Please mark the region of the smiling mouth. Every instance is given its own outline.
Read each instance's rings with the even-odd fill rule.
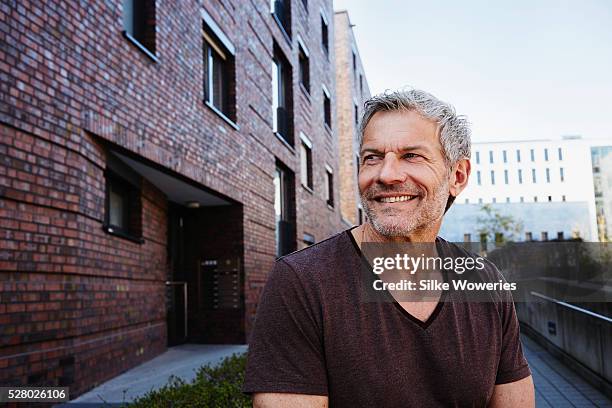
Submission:
[[[375,198],[375,201],[385,203],[390,203],[403,202],[410,201],[418,197],[419,196],[413,195],[401,195],[399,196],[379,197]]]

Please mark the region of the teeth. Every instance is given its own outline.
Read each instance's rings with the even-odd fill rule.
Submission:
[[[407,201],[415,197],[413,196],[396,196],[394,197],[389,197],[381,198],[380,200],[381,202],[390,203],[400,202]]]

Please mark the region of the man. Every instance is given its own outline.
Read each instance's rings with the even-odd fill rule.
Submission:
[[[462,406],[534,407],[534,390],[529,368],[522,354],[518,323],[510,294],[505,292],[502,302],[452,302],[442,290],[431,301],[402,301],[393,293],[392,302],[367,302],[360,288],[367,284],[359,271],[363,261],[361,249],[364,242],[442,242],[436,238],[444,213],[467,184],[470,171],[470,133],[468,123],[449,105],[422,91],[410,90],[380,95],[366,102],[361,125],[359,188],[362,204],[367,216],[366,223],[278,260],[263,291],[250,343],[244,391],[253,394],[254,407],[413,407]],[[487,267],[494,276],[499,273],[490,262]]]

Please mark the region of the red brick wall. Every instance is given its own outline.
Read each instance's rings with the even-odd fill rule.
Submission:
[[[0,242],[0,325],[0,383],[69,385],[72,394],[77,394],[117,373],[149,359],[164,350],[166,341],[163,289],[165,274],[165,198],[148,183],[144,182],[142,197],[145,243],[141,245],[108,235],[102,230],[104,169],[97,160],[91,160],[83,155],[5,125],[0,125],[0,149],[3,153],[0,165],[0,221],[2,238]]]
[[[325,9],[333,42],[333,14],[331,0],[310,0],[308,14],[299,0],[292,1],[292,47],[288,44],[270,13],[268,2],[183,1],[178,8],[171,2],[157,2],[156,63],[122,36],[122,2],[67,2],[5,1],[0,6],[0,237],[1,324],[0,381],[27,384],[29,380],[70,385],[73,396],[163,351],[166,344],[164,289],[167,201],[146,179],[143,185],[143,245],[106,234],[101,228],[104,217],[104,153],[96,139],[103,139],[179,173],[242,204],[245,314],[238,331],[248,336],[255,314],[257,301],[275,257],[273,193],[272,180],[276,158],[295,171],[298,247],[305,231],[321,240],[342,228],[338,208],[329,209],[325,202],[325,163],[333,167],[338,181],[338,138],[323,128],[323,82],[331,92],[334,106],[334,48],[331,43],[329,61],[320,46],[320,8]],[[236,130],[202,103],[201,8],[205,8],[236,47]],[[293,66],[293,97],[296,150],[288,148],[271,132],[271,63],[274,40]],[[301,187],[299,180],[299,131],[313,140],[314,195]],[[310,51],[311,96],[306,95],[298,85],[298,32]]]

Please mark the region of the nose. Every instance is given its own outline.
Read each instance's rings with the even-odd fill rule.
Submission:
[[[402,169],[401,162],[394,153],[390,152],[385,155],[378,177],[379,182],[390,185],[402,183],[406,180],[406,173],[404,169]]]

